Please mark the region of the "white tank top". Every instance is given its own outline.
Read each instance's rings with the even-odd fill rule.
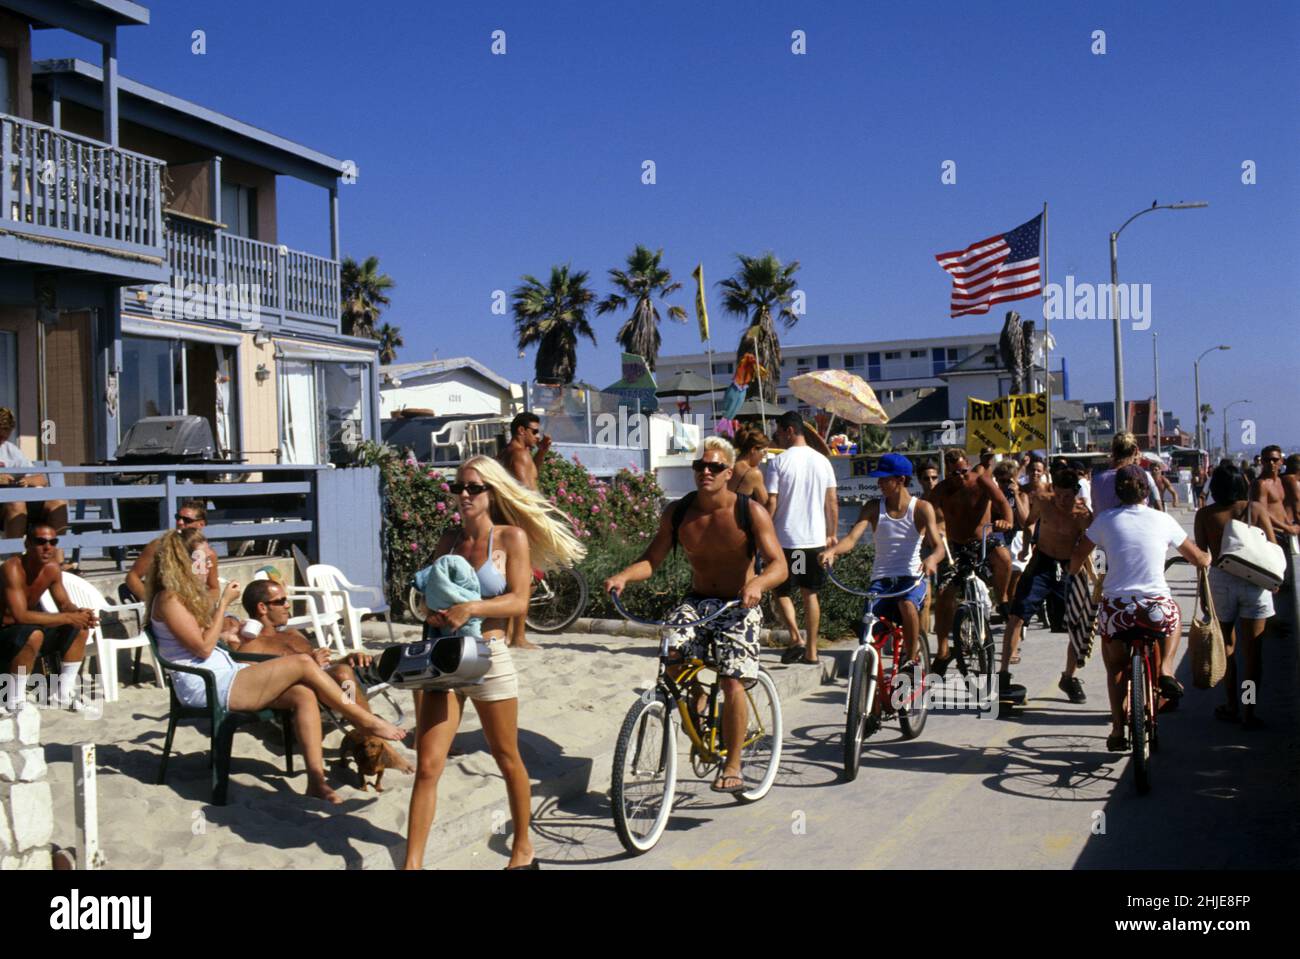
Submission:
[[[892,577],[914,577],[920,575],[921,567],[920,551],[922,535],[916,528],[914,516],[917,498],[912,495],[903,517],[896,519],[890,517],[884,499],[880,501],[879,515],[874,535],[875,552],[872,575],[873,579]]]

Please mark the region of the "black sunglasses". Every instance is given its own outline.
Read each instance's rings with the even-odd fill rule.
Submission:
[[[190,524],[200,522],[199,518],[195,516],[187,516],[177,513],[174,517],[176,521]]]
[[[264,601],[271,606],[284,606],[289,604],[289,600],[288,597],[280,597],[280,598]]]
[[[472,483],[454,482],[449,485],[450,492],[457,496],[466,491],[472,496],[476,496],[489,490],[490,486],[479,483]]]
[[[700,459],[692,461],[692,467],[695,472],[699,473],[707,469],[713,475],[717,475],[731,467],[724,463],[707,461]]]
[[[57,537],[49,538],[36,537],[29,537],[29,541],[34,545],[45,545],[53,547],[58,545],[59,540]]]

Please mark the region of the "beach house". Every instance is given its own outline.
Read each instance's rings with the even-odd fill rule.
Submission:
[[[380,434],[376,342],[342,335],[340,316],[339,189],[350,168],[344,161],[118,73],[118,31],[148,25],[148,9],[127,0],[0,0],[0,403],[17,411],[17,442],[28,458],[80,464],[111,458],[128,427],[145,416],[194,414],[209,421],[219,454],[250,463],[320,464],[345,459],[348,446]],[[317,188],[330,225],[313,250],[292,249],[278,242],[277,183],[285,176]],[[63,30],[99,44],[101,60],[31,60],[33,32]]]

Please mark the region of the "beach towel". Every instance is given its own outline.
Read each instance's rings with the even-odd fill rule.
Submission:
[[[432,565],[417,572],[413,581],[415,588],[421,592],[429,609],[434,610],[446,609],[455,604],[481,599],[481,593],[477,574],[467,560],[458,555],[448,554],[437,558]],[[480,617],[471,617],[459,631],[460,635],[471,635],[478,638],[482,638]]]
[[[1098,605],[1095,600],[1093,582],[1095,578],[1091,562],[1071,578],[1066,598],[1065,623],[1077,667],[1085,665],[1091,653],[1098,615]]]

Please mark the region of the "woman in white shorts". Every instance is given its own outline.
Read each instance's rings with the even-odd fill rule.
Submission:
[[[1267,621],[1274,613],[1272,592],[1217,568],[1210,567],[1209,581],[1216,614],[1221,624],[1227,658],[1224,686],[1228,701],[1214,710],[1216,718],[1228,722],[1240,722],[1247,731],[1261,728],[1263,724],[1255,713],[1261,670],[1262,635]],[[1218,560],[1224,531],[1229,521],[1235,519],[1260,527],[1270,542],[1277,542],[1273,527],[1264,504],[1248,501],[1249,488],[1244,475],[1236,466],[1225,464],[1215,468],[1209,483],[1212,503],[1198,510],[1195,517],[1194,533],[1197,546],[1208,548],[1214,560]],[[1234,654],[1239,644],[1243,653],[1246,681],[1251,683],[1255,695],[1243,698]],[[1250,700],[1239,705],[1238,697]]]
[[[508,869],[536,869],[530,834],[530,778],[518,750],[518,683],[506,634],[509,619],[526,615],[534,565],[544,569],[576,564],[586,554],[563,515],[539,493],[522,487],[494,460],[479,455],[462,464],[451,487],[461,519],[461,527],[442,535],[432,558],[451,553],[465,558],[477,573],[481,599],[430,612],[425,623],[447,633],[459,630],[471,617],[482,618],[481,632],[491,651],[491,666],[481,685],[467,688],[464,695],[472,700],[490,749],[504,778],[513,826],[513,844]],[[417,698],[417,773],[410,803],[405,869],[420,869],[436,808],[437,786],[462,715],[463,697],[450,691],[425,691]]]

